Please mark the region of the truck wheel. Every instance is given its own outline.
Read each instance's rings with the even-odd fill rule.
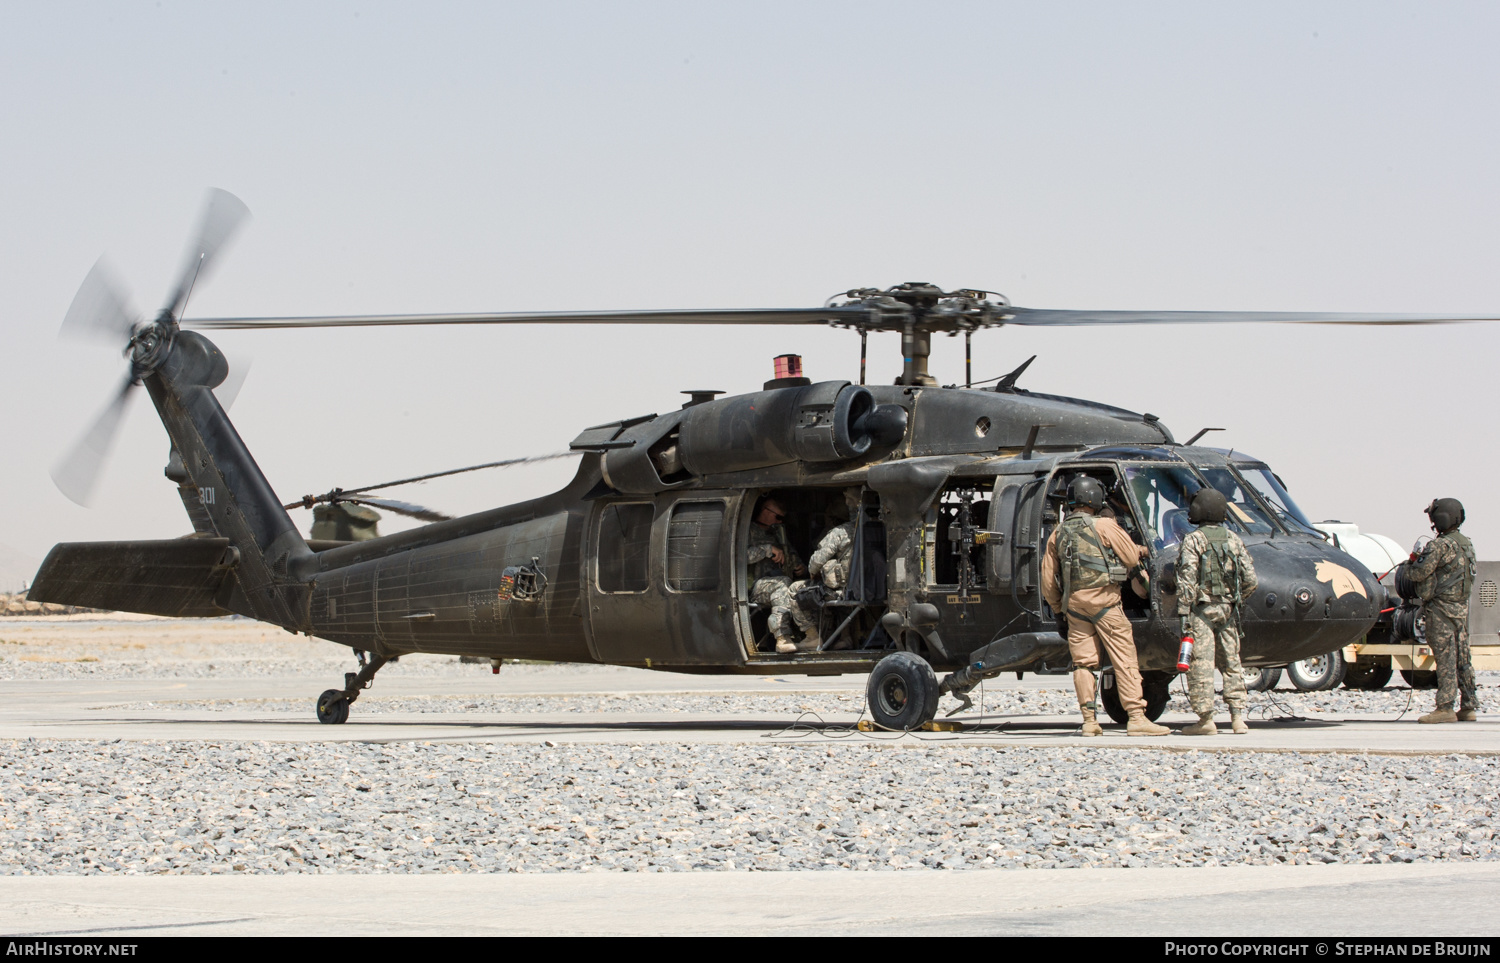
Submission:
[[[1283,669],[1279,667],[1243,670],[1246,690],[1256,692],[1273,690],[1281,679]]]
[[[1437,689],[1437,675],[1435,671],[1427,670],[1413,670],[1401,669],[1400,675],[1412,689]]]
[[[1344,677],[1346,667],[1341,651],[1335,651],[1322,656],[1302,660],[1289,664],[1286,670],[1289,679],[1298,690],[1306,692],[1329,690],[1338,686]]]
[[[911,652],[895,652],[882,659],[870,674],[867,685],[867,705],[875,723],[887,729],[907,731],[919,728],[935,717],[940,696],[939,685],[931,664]]]
[[[1347,689],[1372,691],[1384,688],[1391,678],[1393,673],[1390,663],[1356,662],[1346,664],[1346,671],[1343,684]]]

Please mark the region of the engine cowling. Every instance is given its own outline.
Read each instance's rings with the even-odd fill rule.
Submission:
[[[794,388],[781,388],[699,404],[689,409],[681,421],[678,438],[678,455],[684,468],[695,475],[717,474],[762,468],[798,460],[814,463],[832,463],[860,458],[876,450],[896,444],[905,435],[907,411],[899,405],[877,405],[868,389],[843,381],[832,381]]]

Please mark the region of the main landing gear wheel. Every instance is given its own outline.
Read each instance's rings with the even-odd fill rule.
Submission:
[[[1437,672],[1429,670],[1413,670],[1401,669],[1400,675],[1412,689],[1437,689]]]
[[[341,724],[347,721],[349,714],[349,703],[342,690],[329,689],[323,692],[318,699],[316,705],[316,712],[319,722],[325,724]]]
[[[1381,664],[1370,662],[1347,663],[1343,686],[1350,689],[1372,691],[1384,688],[1392,677],[1393,671],[1389,663]]]
[[[895,652],[882,659],[870,674],[867,686],[867,706],[875,722],[883,728],[905,731],[917,729],[935,718],[940,696],[939,684],[931,665],[919,656],[909,652]]]
[[[1341,652],[1337,650],[1327,654],[1291,663],[1286,667],[1287,676],[1298,690],[1306,692],[1330,690],[1338,686],[1342,681],[1345,674],[1345,662]]]
[[[1146,701],[1145,714],[1148,719],[1154,722],[1163,714],[1170,699],[1170,684],[1176,673],[1154,672],[1143,672],[1142,677],[1142,694]],[[1122,705],[1113,669],[1106,669],[1100,676],[1097,699],[1111,720],[1118,725],[1125,725],[1128,721],[1128,714]]]

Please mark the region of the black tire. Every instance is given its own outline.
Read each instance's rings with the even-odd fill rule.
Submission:
[[[1256,692],[1273,690],[1280,681],[1282,674],[1282,668],[1278,667],[1257,669],[1244,669],[1245,688],[1249,691]]]
[[[1392,677],[1393,671],[1389,663],[1357,662],[1347,664],[1343,684],[1347,689],[1372,691],[1384,688]]]
[[[895,652],[882,659],[870,674],[867,685],[867,706],[875,722],[884,728],[905,731],[917,729],[935,717],[940,696],[939,684],[931,665],[919,656],[909,652]]]
[[[349,702],[344,698],[343,691],[330,689],[323,692],[319,697],[316,704],[316,713],[319,722],[325,724],[342,724],[347,721],[349,713]]]
[[[1400,675],[1412,689],[1437,689],[1437,675],[1435,671],[1413,670],[1401,669]]]
[[[1177,673],[1155,672],[1144,672],[1142,676],[1143,697],[1146,701],[1145,714],[1153,723],[1163,714],[1170,699],[1170,683]],[[1125,725],[1128,721],[1128,714],[1121,703],[1113,670],[1107,668],[1100,677],[1097,700],[1111,720],[1117,725]]]
[[[1302,660],[1289,664],[1286,668],[1288,678],[1298,690],[1306,692],[1330,690],[1338,686],[1344,678],[1346,667],[1341,651],[1337,650],[1325,655]]]
[[[1174,671],[1170,672],[1147,671],[1142,673],[1143,695],[1147,703],[1145,713],[1148,719],[1154,722],[1163,714],[1171,696],[1171,684],[1178,674]]]

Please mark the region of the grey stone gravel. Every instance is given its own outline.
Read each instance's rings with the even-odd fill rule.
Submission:
[[[1490,757],[1236,753],[1119,749],[1106,754],[1066,749],[880,745],[856,738],[836,745],[694,746],[531,746],[500,744],[93,743],[33,740],[0,743],[0,874],[651,871],[755,869],[1143,866],[1492,860],[1500,856],[1495,817],[1500,762]]]

